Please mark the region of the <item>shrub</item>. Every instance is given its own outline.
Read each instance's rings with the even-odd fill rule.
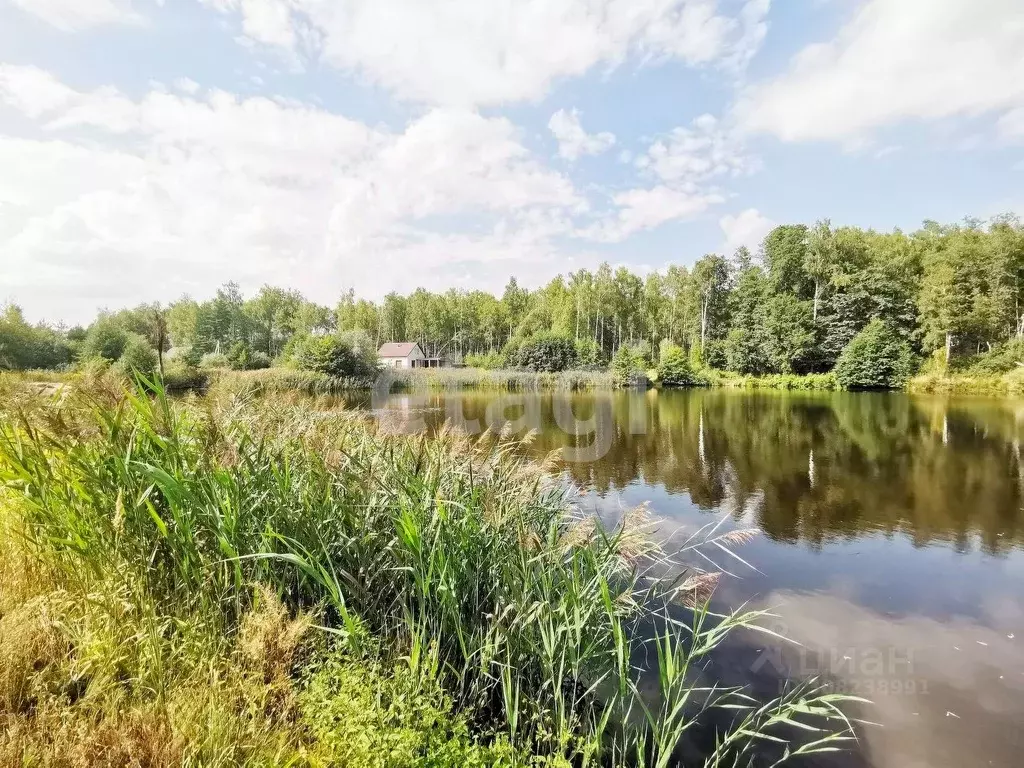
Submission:
[[[230,362],[226,354],[218,352],[211,352],[203,355],[201,359],[201,367],[208,369],[221,369],[230,368]]]
[[[350,340],[337,336],[310,336],[297,345],[293,352],[294,361],[300,369],[335,377],[353,377],[372,376],[376,371],[376,366],[370,364],[370,357],[364,346],[358,353],[353,347]]]
[[[484,354],[467,354],[464,359],[465,364],[469,367],[490,370],[501,368],[503,364],[503,358],[501,354],[497,352],[489,352]]]
[[[658,379],[663,386],[674,387],[686,387],[698,385],[692,368],[685,352],[680,347],[673,347],[665,350],[657,369]]]
[[[878,318],[874,319],[854,337],[841,353],[834,372],[839,385],[847,389],[898,388],[904,386],[912,373],[913,357],[908,344],[889,326]]]
[[[89,329],[83,342],[80,354],[82,358],[101,357],[111,362],[119,360],[128,345],[131,335],[110,316],[101,315]]]
[[[271,360],[268,354],[261,351],[253,351],[245,344],[238,342],[232,347],[227,356],[230,367],[234,370],[259,370],[271,367]]]
[[[31,326],[23,318],[20,309],[12,305],[0,312],[0,369],[24,370],[29,369],[52,369],[65,365],[71,361],[71,345],[54,330],[44,326]]]
[[[351,348],[359,361],[358,372],[351,375],[368,376],[375,374],[380,366],[377,351],[377,346],[367,331],[359,329],[342,332],[339,336],[340,341]]]
[[[990,375],[1010,372],[1020,367],[1019,363],[1024,362],[1024,339],[1016,338],[998,346],[991,351],[978,356],[973,360],[968,368],[967,372],[973,375],[980,374]]]
[[[188,347],[183,347],[179,349],[172,349],[173,354],[173,359],[190,368],[198,368],[202,363],[203,356],[202,351],[198,346],[193,345]]]
[[[163,378],[164,387],[170,391],[203,390],[208,386],[210,375],[207,371],[202,370],[197,366],[191,366],[180,360],[176,360],[166,366]]]
[[[524,340],[519,346],[510,362],[514,366],[538,372],[559,372],[573,367],[576,363],[576,348],[572,340],[552,334],[538,334]]]
[[[157,353],[143,337],[132,334],[128,339],[127,343],[117,363],[117,367],[127,374],[138,373],[148,377],[152,375],[157,368],[158,360]]]
[[[603,351],[597,343],[592,339],[577,339],[574,344],[576,352],[576,365],[591,368],[607,365],[607,359]]]
[[[612,361],[612,373],[616,385],[625,387],[646,386],[648,382],[644,370],[648,367],[645,360],[628,344],[624,344],[619,347]]]

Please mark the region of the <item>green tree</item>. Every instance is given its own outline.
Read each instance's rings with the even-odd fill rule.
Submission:
[[[895,330],[876,317],[859,332],[841,354],[835,368],[836,379],[841,386],[850,389],[887,388],[898,388],[903,386],[912,374],[913,356],[909,345]]]
[[[88,329],[85,339],[82,345],[81,354],[83,358],[102,358],[111,362],[116,362],[122,355],[130,339],[130,334],[117,321],[111,314],[101,314]]]
[[[576,347],[572,339],[550,333],[541,333],[525,339],[518,347],[510,360],[511,365],[534,371],[553,372],[558,372],[566,370],[575,366],[577,362]]]
[[[124,373],[129,375],[140,374],[147,377],[152,377],[157,368],[158,362],[157,352],[144,337],[136,334],[128,334],[123,350],[117,362],[117,367]]]
[[[803,225],[782,225],[773,229],[765,239],[763,246],[765,265],[773,294],[788,292],[805,299],[810,293],[808,289],[810,284],[805,268],[807,256],[808,228]]]
[[[773,368],[781,373],[807,373],[813,368],[816,343],[816,336],[812,314],[811,302],[798,300],[791,292],[773,295],[768,304],[766,318],[767,352]]]
[[[729,275],[727,262],[722,256],[715,254],[707,254],[695,264],[690,276],[690,286],[694,297],[697,310],[697,338],[700,350],[704,350],[708,341],[724,323],[727,309],[727,283]]]
[[[658,367],[658,380],[663,386],[672,387],[685,387],[694,386],[697,381],[685,351],[676,345],[670,345],[661,356]]]

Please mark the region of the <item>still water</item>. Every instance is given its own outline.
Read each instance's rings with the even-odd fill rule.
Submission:
[[[826,764],[896,768],[1024,765],[1024,466],[1020,445],[1024,432],[1024,401],[917,397],[900,394],[709,391],[494,394],[394,395],[373,404],[381,418],[401,427],[434,429],[449,419],[473,430],[502,427],[537,432],[527,450],[540,457],[569,448],[557,466],[578,490],[580,504],[613,524],[627,511],[646,502],[668,543],[724,516],[724,527],[758,529],[758,535],[738,552],[751,568],[724,556],[716,559],[733,574],[722,581],[715,599],[724,607],[748,601],[777,615],[770,627],[798,642],[799,646],[743,636],[712,673],[725,683],[746,683],[766,697],[786,678],[817,676],[875,703],[858,714],[879,724],[863,728],[853,754]]]

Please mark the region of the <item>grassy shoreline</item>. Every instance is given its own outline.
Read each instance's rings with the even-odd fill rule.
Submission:
[[[500,391],[586,391],[618,388],[612,373],[605,371],[571,370],[560,373],[539,373],[511,370],[490,370],[465,368],[428,371],[398,371],[393,373],[389,386],[391,392],[463,390]],[[164,381],[169,392],[204,392],[213,387],[225,388],[237,394],[259,396],[299,392],[309,396],[334,395],[370,391],[377,379],[334,378],[323,374],[282,368],[253,371],[208,370],[185,377],[172,375]],[[938,374],[920,374],[911,378],[902,390],[912,393],[975,395],[997,397],[1024,397],[1024,368],[1002,374],[973,374],[969,372]],[[704,368],[696,373],[696,387],[806,391],[843,391],[833,373],[748,375]],[[54,392],[54,386],[92,380],[97,376],[88,372],[22,371],[0,371],[0,380],[35,386],[42,392]],[[652,379],[650,387],[667,388]]]
[[[111,379],[69,382],[58,399],[6,382],[0,411],[0,763],[82,765],[317,765],[445,768],[463,766],[675,765],[674,748],[712,713],[727,716],[710,760],[740,760],[794,738],[791,720],[825,728],[791,747],[810,751],[838,746],[851,734],[838,697],[803,682],[763,708],[736,689],[696,689],[692,672],[732,629],[756,624],[758,612],[712,617],[706,601],[718,575],[690,569],[669,581],[659,576],[672,560],[650,538],[650,520],[637,512],[612,531],[577,513],[565,488],[504,439],[475,440],[447,432],[430,439],[389,434],[358,414],[309,407],[286,397],[242,398],[223,392],[181,401],[138,395]],[[631,661],[640,651],[658,662],[655,694],[641,693]],[[686,546],[738,546],[748,534],[707,532]],[[653,621],[663,634],[646,639],[635,630]],[[681,623],[678,604],[693,605]]]

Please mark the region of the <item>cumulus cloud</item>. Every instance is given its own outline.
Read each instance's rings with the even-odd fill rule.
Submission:
[[[640,231],[654,228],[671,221],[692,218],[725,201],[724,193],[716,186],[716,179],[734,177],[755,171],[759,163],[746,152],[739,138],[712,115],[704,114],[692,121],[690,125],[677,127],[664,136],[652,141],[645,152],[634,160],[634,165],[655,182],[652,187],[631,189],[612,195],[613,208],[610,215],[578,231],[579,236],[605,242],[619,242]]]
[[[762,214],[755,208],[748,208],[735,215],[725,215],[718,221],[725,237],[724,249],[728,253],[732,253],[741,247],[745,247],[752,252],[756,252],[764,238],[775,226],[775,222]]]
[[[134,99],[111,87],[81,92],[32,67],[0,66],[0,118],[6,109],[36,123],[34,138],[0,135],[0,230],[7,240],[0,261],[4,281],[25,303],[62,302],[62,317],[87,318],[99,303],[120,304],[167,297],[175,291],[207,292],[215,283],[233,278],[252,289],[265,282],[293,285],[326,302],[345,284],[374,295],[384,288],[411,289],[420,284],[437,287],[493,258],[520,258],[556,270],[549,238],[571,228],[570,217],[587,206],[568,179],[544,166],[520,142],[517,128],[507,120],[457,108],[433,109],[395,133],[302,104],[209,91],[201,96],[156,90]],[[445,217],[463,217],[460,233],[441,225]]]
[[[559,143],[559,155],[568,160],[573,161],[584,155],[594,155],[603,153],[612,147],[615,143],[616,139],[614,134],[610,132],[602,132],[595,134],[588,134],[582,127],[578,110],[574,109],[570,111],[563,109],[553,114],[547,125]]]
[[[681,189],[660,185],[648,189],[638,188],[625,191],[612,196],[617,210],[613,217],[600,221],[580,232],[581,236],[603,242],[620,242],[640,231],[654,228],[673,220],[689,218],[704,212],[712,205],[723,202],[724,198],[714,193],[703,193],[693,189]]]
[[[735,115],[748,131],[770,133],[786,141],[833,140],[856,146],[879,128],[908,121],[1005,114],[1010,133],[1016,123],[1011,111],[1024,107],[1024,5],[1018,0],[865,0],[831,42],[811,44],[798,53],[782,75],[751,86],[738,103]]]
[[[18,8],[63,31],[75,31],[110,24],[138,23],[142,18],[133,8],[130,0],[9,0]]]
[[[720,121],[710,114],[705,114],[698,117],[688,126],[677,127],[666,136],[653,142],[646,154],[636,160],[637,166],[650,171],[663,181],[671,184],[704,182],[715,177],[726,176],[738,176],[757,170],[758,162],[746,153],[741,142],[734,132],[721,125]]]
[[[215,9],[240,15],[243,32],[253,41],[322,58],[342,71],[354,73],[405,98],[419,102],[465,105],[490,105],[541,98],[557,79],[581,75],[599,64],[614,68],[633,54],[644,61],[675,59],[694,66],[716,65],[732,71],[742,68],[762,43],[769,0],[748,0],[736,16],[720,12],[718,0],[497,0],[486,3],[469,0],[429,3],[418,0],[351,0],[342,4],[311,0],[201,0]]]

